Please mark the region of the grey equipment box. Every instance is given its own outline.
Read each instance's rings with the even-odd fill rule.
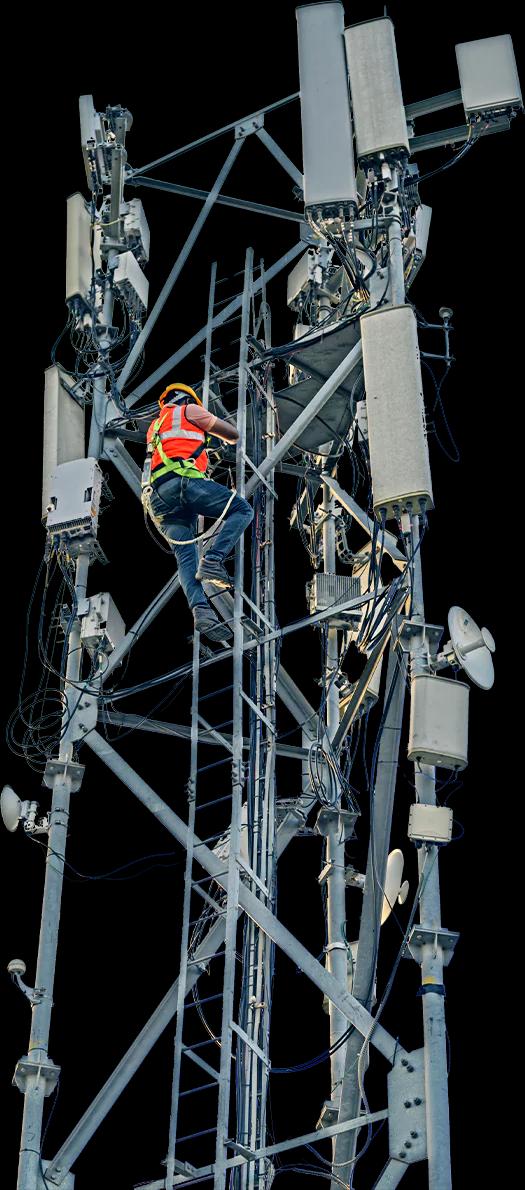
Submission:
[[[78,613],[82,617],[81,634],[81,640],[90,653],[104,652],[108,654],[112,652],[122,640],[125,634],[125,624],[112,598],[108,592],[102,592],[86,599],[79,604]]]
[[[66,538],[71,542],[86,543],[96,541],[102,484],[102,473],[95,458],[84,458],[60,464],[51,476],[47,522],[47,530],[50,537],[61,536]]]

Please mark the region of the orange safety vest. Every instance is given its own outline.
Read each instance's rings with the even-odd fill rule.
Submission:
[[[196,458],[192,457],[206,438],[205,433],[187,419],[184,406],[174,405],[167,408],[149,426],[147,433],[147,443],[150,443],[154,435],[158,434],[163,454],[170,460],[182,460],[191,459],[191,464],[203,473],[207,470],[208,460],[205,450],[201,451]],[[158,448],[153,453],[151,464],[151,474],[163,467],[165,463]]]

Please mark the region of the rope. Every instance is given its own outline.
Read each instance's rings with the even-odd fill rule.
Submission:
[[[150,484],[142,489],[141,500],[145,511],[150,517],[159,532],[171,545],[184,545],[195,544],[201,541],[205,540],[214,535],[218,527],[224,518],[237,493],[234,487],[229,498],[223,510],[211,527],[198,536],[180,541],[173,539],[161,528],[161,524],[155,516],[152,510],[150,502],[150,496],[153,489]]]

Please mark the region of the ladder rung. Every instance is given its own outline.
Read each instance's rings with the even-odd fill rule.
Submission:
[[[210,880],[216,880],[223,876],[227,875],[229,869],[227,869],[214,876],[208,875],[204,877],[197,880],[192,881],[192,887],[198,886]],[[220,833],[224,835],[224,831]]]
[[[203,890],[199,890],[199,895],[203,896],[203,899],[211,906],[215,909],[216,902],[212,901],[212,898],[208,898],[206,894],[204,894]],[[191,927],[197,924],[201,921],[202,913],[198,918],[190,920],[189,925]],[[216,913],[217,917],[226,915],[227,911],[226,909],[218,910],[217,908]]]
[[[195,807],[196,813],[202,809],[216,805],[225,801],[231,800],[232,796],[231,792],[219,798],[204,802],[199,805]]]
[[[187,1003],[187,1007],[197,1007],[203,1004],[222,999],[223,993],[218,993],[213,995],[202,998],[199,997],[197,1001],[193,1001],[188,1004]]]
[[[228,754],[227,756],[219,760],[198,768],[196,773],[201,773],[226,764],[231,764],[231,754]]]
[[[207,1089],[217,1089],[217,1081],[213,1081],[188,1090],[183,1092],[179,1093],[179,1098],[186,1097],[193,1094],[198,1093]]]
[[[224,827],[222,830],[204,838],[200,842],[197,846],[210,843],[217,840],[223,837],[225,833]],[[215,876],[210,878],[215,879]]]
[[[215,1127],[202,1130],[198,1131],[191,1134],[177,1138],[177,1144],[181,1143],[188,1140],[197,1138],[202,1136],[211,1134],[216,1133],[217,1129]]]
[[[204,702],[210,699],[218,696],[233,689],[233,685],[231,683],[219,689],[206,694],[199,697],[199,705]]]

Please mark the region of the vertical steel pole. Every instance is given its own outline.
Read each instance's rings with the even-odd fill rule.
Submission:
[[[385,698],[390,698],[378,753],[377,772],[371,807],[370,838],[358,944],[352,993],[364,1006],[370,1009],[373,997],[379,946],[380,921],[392,818],[402,724],[405,689],[404,672],[392,646],[389,653],[385,692]],[[358,1117],[361,1099],[357,1072],[357,1066],[363,1043],[361,1035],[354,1029],[347,1042],[344,1076],[339,1117],[339,1123]],[[357,1143],[358,1129],[337,1136],[335,1148],[337,1171],[344,1179],[348,1178]]]
[[[108,398],[105,378],[103,374],[94,381],[92,411],[88,450],[88,457],[99,459],[104,447],[104,437]],[[113,296],[110,281],[109,267],[106,279],[103,306],[102,320],[99,326],[99,350],[97,364],[97,372],[103,365],[105,355],[111,345],[111,339],[108,334],[108,329],[111,324],[113,309]],[[117,258],[117,253],[110,253],[110,262]]]
[[[429,1190],[449,1190],[452,1184],[451,1171],[445,1008],[443,989],[443,951],[438,943],[423,945],[420,959],[421,971],[424,1047],[425,1096],[429,1177]],[[441,930],[441,917],[438,849],[435,845],[418,849],[418,862],[420,877],[426,872],[420,902],[420,923],[426,927],[437,931]],[[412,635],[410,640],[411,674],[425,672],[424,610],[421,556],[419,546],[419,517],[412,516],[412,540],[415,553],[413,569],[413,603],[412,618],[421,623],[421,633]],[[419,802],[436,806],[435,770],[433,766],[415,764],[414,781]]]
[[[243,745],[243,625],[244,543],[241,538],[236,547],[235,564],[233,670],[233,709],[232,810],[228,866],[224,983],[221,1034],[221,1052],[214,1190],[223,1190],[226,1182],[226,1153],[225,1142],[228,1136],[232,1053],[232,1026],[234,1002],[237,922],[238,918],[239,876],[242,800],[244,784]],[[239,495],[244,496],[245,486],[246,407],[247,371],[247,340],[252,290],[253,248],[246,251],[241,327],[237,427],[239,434],[236,453],[236,484]]]
[[[256,743],[254,781],[255,804],[251,862],[253,869],[268,891],[267,903],[273,910],[275,889],[275,805],[276,641],[270,641],[257,650],[257,706],[262,710],[271,727],[255,715]],[[245,994],[248,998],[246,1031],[268,1060],[271,1005],[273,943],[249,918],[246,924],[248,939],[248,971],[244,972]],[[260,1055],[246,1047],[244,1067],[246,1072],[244,1094],[242,1135],[245,1143],[252,1151],[264,1147],[266,1139],[266,1107],[269,1065]],[[264,489],[264,515],[258,527],[257,581],[255,601],[270,625],[275,624],[274,523],[274,498],[269,489]],[[249,1190],[257,1190],[266,1184],[266,1160],[247,1164],[241,1171],[241,1185]],[[266,392],[267,398],[264,419],[266,454],[271,450],[275,434],[275,411],[272,382],[269,376]],[[264,341],[267,349],[271,346],[270,312],[266,302],[263,261],[261,263],[262,289],[261,309],[264,325]],[[255,461],[260,464],[259,453]]]
[[[193,642],[190,775],[188,783],[188,843],[186,851],[185,876],[181,938],[181,958],[177,992],[177,1018],[174,1045],[174,1057],[167,1159],[165,1183],[167,1190],[172,1190],[175,1168],[175,1150],[176,1146],[184,1016],[184,1005],[188,967],[188,946],[194,850],[194,839],[196,807],[198,751],[199,652],[200,638],[199,632],[195,630]]]
[[[378,756],[377,777],[373,794],[366,876],[353,987],[352,992],[368,1009],[372,1000],[378,957],[380,920],[396,783],[405,690],[404,673],[391,646],[384,698],[391,697],[386,714]],[[389,300],[392,305],[404,304],[405,290],[401,230],[401,213],[397,196],[398,170],[392,169],[391,187],[395,197],[389,215],[388,237],[389,247]],[[358,1075],[358,1063],[363,1039],[354,1031],[348,1040],[339,1122],[358,1116],[361,1099]],[[358,1137],[358,1130],[338,1136],[335,1143],[335,1159],[339,1174],[350,1181]]]
[[[66,705],[62,721],[62,737],[59,748],[60,771],[54,777],[42,908],[35,985],[38,998],[32,1007],[32,1017],[28,1053],[18,1074],[20,1063],[14,1076],[24,1095],[24,1102],[17,1190],[40,1190],[44,1185],[41,1175],[41,1136],[44,1098],[50,1094],[60,1072],[48,1059],[48,1050],[59,927],[64,864],[68,826],[70,797],[73,781],[67,767],[72,758],[73,744],[64,739],[64,731],[79,696],[77,688],[70,684],[78,681],[81,661],[80,622],[76,619],[70,632],[64,691]],[[75,589],[78,600],[84,598],[86,593],[89,556],[82,553],[77,560]]]
[[[326,967],[345,989],[347,985],[347,952],[344,929],[346,914],[345,879],[345,850],[344,827],[337,811],[340,807],[340,790],[338,790],[337,806],[326,828],[327,892],[327,926]],[[338,687],[335,680],[339,665],[337,628],[329,625],[327,632],[327,652],[325,678],[327,689],[326,720],[329,740],[333,739],[340,722]],[[336,563],[334,500],[327,485],[323,484],[323,564],[325,573],[335,573]],[[345,1060],[345,1046],[340,1046],[331,1057],[331,1098],[339,1107]],[[347,1022],[342,1013],[330,1002],[329,1009],[330,1031],[330,1048],[336,1043],[347,1028]],[[335,1152],[335,1138],[332,1145]]]
[[[389,213],[390,222],[388,228],[389,254],[389,300],[392,305],[404,304],[405,300],[404,264],[403,259],[401,227],[401,213],[399,201],[397,196],[398,172],[395,168],[391,170],[392,181],[392,189],[396,196],[392,209]]]

